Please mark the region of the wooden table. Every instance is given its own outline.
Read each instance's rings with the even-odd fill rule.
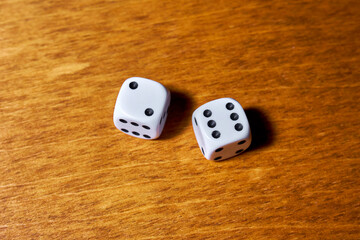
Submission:
[[[52,1],[5,0],[0,3],[0,239],[252,239],[360,239],[360,49],[360,1],[229,1],[164,1],[148,0],[100,1],[96,0]],[[250,151],[224,162],[207,161],[202,155],[195,139],[191,124],[191,114],[200,105],[220,97],[232,97],[239,101],[246,111],[252,128],[253,141]],[[113,109],[119,89],[124,80],[133,76],[146,77],[160,82],[171,90],[173,98],[164,132],[158,140],[148,141],[130,137],[117,130],[112,121]]]

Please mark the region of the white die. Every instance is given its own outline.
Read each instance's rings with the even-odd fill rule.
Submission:
[[[155,139],[159,137],[164,127],[167,116],[167,112],[170,102],[170,91],[166,89],[163,85],[155,81],[138,77],[133,77],[126,80],[121,87],[116,102],[113,116],[113,120],[116,127],[121,131],[132,136],[145,139]]]
[[[251,133],[249,123],[242,107],[237,101],[231,98],[223,98],[211,101],[201,106],[195,110],[192,116],[192,122],[195,135],[200,148],[206,159],[213,160],[223,160],[239,154],[249,147],[251,142]]]

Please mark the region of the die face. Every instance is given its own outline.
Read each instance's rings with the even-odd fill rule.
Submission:
[[[194,111],[192,119],[195,135],[205,157],[212,160],[219,158],[216,160],[223,160],[238,154],[236,152],[242,149],[244,150],[251,144],[251,136],[250,127],[245,112],[239,103],[235,100],[231,98],[221,98],[204,104]],[[244,139],[245,142],[241,149],[236,144]],[[221,155],[215,150],[223,148]]]
[[[221,161],[227,159],[240,154],[243,152],[250,146],[251,142],[251,132],[250,135],[245,139],[240,139],[235,142],[233,142],[229,144],[216,149],[212,152],[211,151],[210,160]]]
[[[142,122],[157,122],[162,115],[166,104],[166,100],[168,93],[167,89],[159,83],[152,80],[137,77],[133,77],[126,80],[123,84],[120,90],[118,97],[118,106],[120,111],[126,115],[131,118],[137,119]]]
[[[126,118],[126,116],[120,113],[115,115],[114,116],[114,123],[117,128],[121,131],[131,136],[132,136],[144,139],[154,139],[158,137],[157,126],[150,125],[146,125],[145,123],[140,122],[135,119]]]
[[[116,127],[125,133],[135,137],[146,139],[154,139],[160,136],[166,120],[167,114],[167,109],[170,103],[170,92],[161,84],[152,80],[136,77],[125,80],[119,92],[115,106],[113,118]]]

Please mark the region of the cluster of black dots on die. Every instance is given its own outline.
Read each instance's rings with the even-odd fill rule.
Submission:
[[[241,148],[235,152],[235,154],[239,154],[243,152],[244,150],[245,149]],[[241,141],[240,141],[236,144],[238,145],[242,145],[247,141],[243,140]],[[219,156],[213,159],[217,161],[222,159],[222,156]],[[224,148],[221,147],[221,148],[216,149],[215,152],[221,152]]]
[[[231,120],[236,121],[239,119],[239,115],[236,113],[234,112],[230,114],[230,118]],[[243,129],[243,125],[240,123],[236,123],[234,126],[235,130],[237,131],[241,131]],[[230,111],[232,111],[234,108],[235,107],[233,103],[229,102],[226,105],[226,109]]]
[[[234,121],[236,121],[239,119],[239,115],[235,112],[232,112],[230,115],[230,119]],[[225,106],[227,110],[231,111],[234,110],[235,107],[233,103],[229,102],[225,105]],[[208,127],[210,128],[214,128],[216,127],[216,123],[214,120],[210,119],[207,123]],[[214,130],[211,135],[212,135],[212,137],[216,139],[220,137],[222,135],[221,134],[218,130]],[[212,114],[211,110],[207,109],[205,110],[204,110],[203,114],[206,118],[210,118]],[[243,129],[243,125],[240,123],[235,123],[234,128],[236,131],[240,131]],[[244,149],[240,149],[236,151],[235,154],[239,154],[244,151]],[[243,140],[239,142],[236,144],[241,145],[243,144],[247,141]],[[221,152],[224,148],[221,147],[221,148],[216,149],[215,152]],[[219,156],[214,159],[215,160],[221,160],[223,156]],[[196,122],[196,118],[195,121],[196,125],[197,124]]]
[[[130,122],[131,125],[138,127],[141,126],[138,123],[134,122]],[[140,133],[136,131],[132,131],[131,133],[136,136],[139,136],[140,134]],[[141,127],[147,130],[150,130],[150,127],[146,125],[142,125]],[[129,133],[129,130],[125,128],[121,128],[120,130],[126,133]],[[126,124],[129,122],[124,119],[119,119],[119,121],[125,124]],[[149,135],[143,134],[143,137],[146,138],[150,139],[151,137]]]
[[[239,119],[239,115],[235,112],[232,112],[230,115],[230,119],[234,121],[236,121]],[[207,123],[208,127],[210,128],[214,128],[216,127],[216,123],[214,120],[210,119]],[[207,109],[205,110],[204,110],[203,114],[206,118],[210,118],[212,115],[212,114],[211,110]],[[235,107],[233,103],[229,102],[225,105],[225,106],[227,110],[232,111]],[[233,126],[236,131],[240,131],[243,129],[243,125],[241,123],[237,123]],[[211,135],[212,135],[212,137],[216,139],[220,137],[221,135],[221,134],[218,130],[214,130]]]
[[[138,83],[134,81],[129,83],[129,88],[133,90],[137,89],[138,87]],[[146,108],[144,112],[145,115],[148,116],[152,116],[154,113],[153,109],[149,108]],[[136,136],[140,136],[140,133],[136,131],[132,131],[131,133]],[[129,123],[128,122],[127,120],[123,119],[119,119],[119,121],[125,124]],[[136,127],[140,126],[139,125],[138,123],[134,122],[130,122],[130,124]],[[129,133],[129,130],[125,128],[121,128],[120,130],[126,133]],[[143,128],[147,130],[150,130],[150,127],[146,125],[142,125],[142,129]],[[145,134],[143,134],[143,137],[148,139],[152,138],[149,135]]]
[[[218,139],[221,135],[221,133],[217,130],[213,130],[211,134],[213,138]],[[216,126],[216,122],[214,120],[210,119],[207,123],[207,126],[210,128],[215,128]],[[207,109],[205,110],[204,110],[203,114],[206,118],[210,118],[212,115],[212,114],[211,110]]]

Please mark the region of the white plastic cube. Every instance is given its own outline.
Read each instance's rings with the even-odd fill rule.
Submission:
[[[161,84],[153,80],[137,77],[133,77],[126,80],[121,87],[116,102],[113,117],[114,125],[121,131],[132,136],[145,139],[155,139],[159,137],[164,127],[167,117],[167,112],[170,102],[170,92]]]
[[[211,101],[201,106],[195,110],[192,116],[192,122],[195,135],[200,148],[204,156],[209,160],[223,160],[239,154],[246,150],[251,145],[251,133],[249,123],[245,113],[241,105],[235,100],[231,98],[223,98]]]

